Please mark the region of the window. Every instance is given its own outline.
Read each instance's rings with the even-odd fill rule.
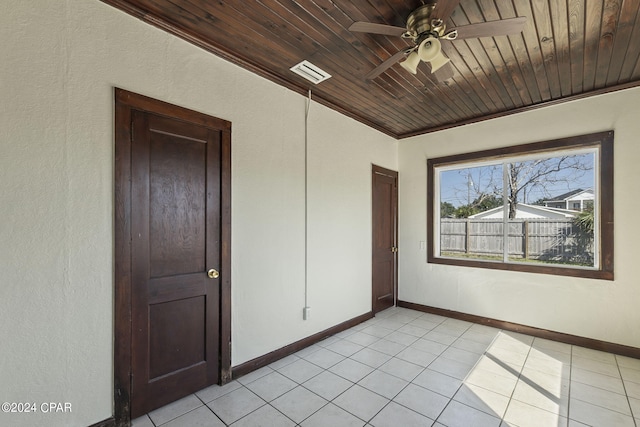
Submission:
[[[428,262],[441,264],[510,270],[613,280],[613,131],[433,159],[428,159]],[[571,200],[561,204],[557,201]]]

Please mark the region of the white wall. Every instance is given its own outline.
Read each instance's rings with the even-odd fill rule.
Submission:
[[[239,364],[370,310],[371,293],[370,242],[371,230],[371,163],[397,170],[397,141],[314,103],[311,107],[309,133],[309,303],[312,308],[312,319],[303,322],[304,290],[304,96],[297,95],[95,0],[9,0],[0,14],[0,244],[0,349],[0,402],[71,402],[72,414],[0,414],[0,425],[84,426],[106,419],[112,414],[113,292],[113,87],[118,87],[232,121],[232,303],[233,365]]]
[[[399,295],[401,300],[528,325],[532,326],[640,348],[640,311],[637,306],[640,299],[640,264],[637,259],[640,230],[636,221],[640,206],[640,198],[627,195],[638,194],[640,150],[638,139],[640,132],[640,87],[609,94],[403,140],[399,144],[400,240]],[[615,281],[606,281],[430,264],[426,263],[426,251],[420,249],[420,242],[431,238],[426,233],[426,159],[461,153],[603,131],[615,130],[614,145]]]

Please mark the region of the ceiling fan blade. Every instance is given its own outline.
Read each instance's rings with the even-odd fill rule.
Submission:
[[[405,49],[398,52],[389,58],[379,65],[374,69],[368,73],[365,77],[366,80],[371,80],[375,78],[381,74],[393,65],[405,57],[416,48],[408,48],[410,49]]]
[[[439,0],[436,4],[432,13],[432,17],[441,19],[445,23],[455,9],[459,4],[461,0]]]
[[[471,38],[497,36],[502,35],[517,34],[523,30],[527,20],[527,17],[518,17],[503,20],[472,24],[455,28],[457,30],[458,34],[455,40]]]
[[[407,31],[405,28],[398,27],[382,24],[358,21],[353,23],[349,28],[350,31],[357,32],[361,32],[394,36],[400,36]]]

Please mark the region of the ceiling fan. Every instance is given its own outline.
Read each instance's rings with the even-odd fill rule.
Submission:
[[[448,30],[445,23],[461,0],[426,0],[422,5],[408,15],[406,28],[367,22],[355,22],[349,27],[350,31],[396,36],[412,40],[415,46],[401,50],[383,62],[365,76],[367,80],[374,79],[400,60],[406,58],[400,65],[406,70],[413,74],[417,74],[417,68],[421,61],[427,62],[431,68],[431,72],[439,82],[453,77],[453,67],[449,64],[450,59],[445,56],[441,48],[441,40],[451,41],[471,38],[515,34],[521,32],[526,22],[527,17],[520,17],[488,22],[467,25]]]

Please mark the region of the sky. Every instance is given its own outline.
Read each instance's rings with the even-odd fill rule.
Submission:
[[[441,202],[448,202],[457,207],[467,204],[477,198],[480,193],[502,193],[502,166],[499,164],[491,166],[463,167],[457,169],[443,170],[439,172]],[[530,186],[519,195],[519,202],[533,203],[540,199],[545,199],[578,189],[593,189],[595,180],[594,171],[594,153],[588,153],[571,156],[571,160],[590,170],[577,172],[574,168],[561,168],[560,171],[547,174],[543,185]],[[554,166],[559,158],[554,158],[548,162]]]

